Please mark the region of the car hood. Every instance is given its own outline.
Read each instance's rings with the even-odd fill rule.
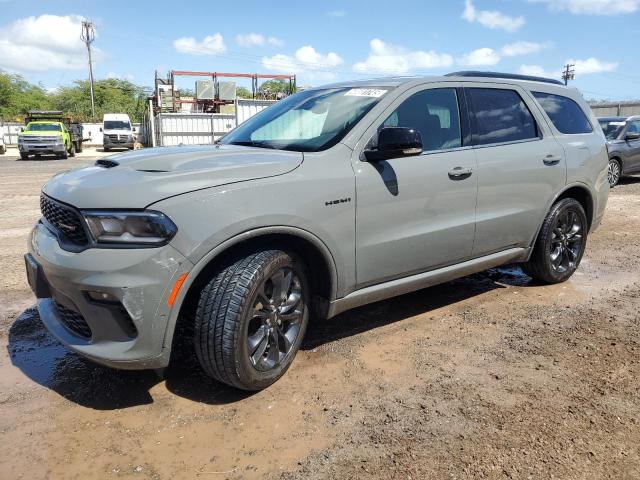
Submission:
[[[165,198],[207,188],[256,179],[282,175],[298,167],[303,161],[303,153],[228,145],[185,146],[144,149],[105,157],[97,161],[95,165],[64,172],[53,177],[43,188],[44,193],[53,198],[80,208],[143,208]]]

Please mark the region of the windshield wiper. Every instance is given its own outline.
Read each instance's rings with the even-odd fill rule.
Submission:
[[[229,142],[230,145],[249,146],[260,148],[263,148],[276,149],[276,147],[270,144],[265,142],[255,141],[232,141],[234,142]]]

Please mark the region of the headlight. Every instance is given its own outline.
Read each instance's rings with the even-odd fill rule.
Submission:
[[[86,220],[93,239],[98,243],[115,244],[124,244],[156,246],[162,245],[169,241],[177,232],[177,227],[169,218],[160,212],[152,211],[82,211],[83,215]]]

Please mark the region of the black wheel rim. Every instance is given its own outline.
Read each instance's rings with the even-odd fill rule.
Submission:
[[[279,269],[261,284],[253,307],[248,325],[247,344],[249,357],[252,365],[259,371],[268,371],[278,367],[289,355],[299,334],[304,312],[304,294],[302,284],[299,278],[291,268],[284,267]]]
[[[609,162],[608,171],[608,179],[609,183],[611,186],[615,185],[619,181],[620,175],[620,167],[617,161],[611,161]]]
[[[557,219],[552,234],[549,252],[549,258],[553,270],[559,273],[564,273],[575,269],[580,258],[584,242],[584,237],[583,232],[584,228],[582,217],[574,210],[569,209],[561,212]]]

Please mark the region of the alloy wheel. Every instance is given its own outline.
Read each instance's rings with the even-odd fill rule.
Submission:
[[[251,364],[259,371],[269,371],[279,366],[289,354],[299,334],[304,311],[303,287],[300,279],[290,267],[282,267],[262,283],[258,291],[251,313],[251,317],[248,323],[247,344]]]
[[[613,160],[609,162],[608,169],[608,181],[611,187],[618,183],[620,176],[620,167],[617,161]]]
[[[552,235],[549,253],[549,257],[553,270],[559,273],[563,273],[576,268],[584,245],[583,236],[584,225],[580,216],[574,210],[568,209],[558,215]]]

